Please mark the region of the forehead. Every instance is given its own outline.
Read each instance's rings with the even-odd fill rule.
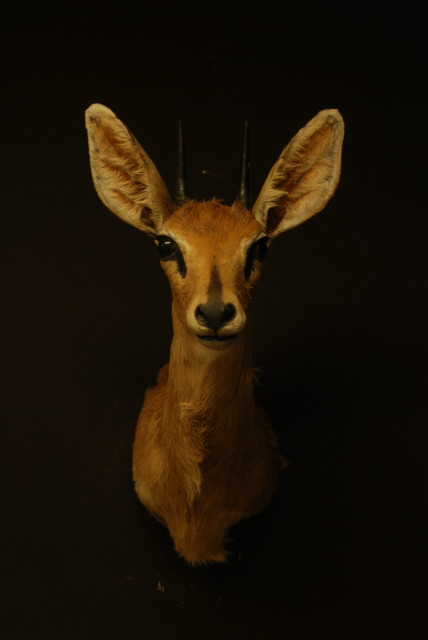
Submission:
[[[223,248],[230,250],[236,249],[245,238],[251,240],[261,232],[262,228],[253,215],[238,202],[229,207],[216,200],[205,202],[188,201],[173,213],[165,225],[165,231],[169,232],[179,240],[191,246],[208,244],[219,250]]]

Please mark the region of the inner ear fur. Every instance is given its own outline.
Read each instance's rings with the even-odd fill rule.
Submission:
[[[154,236],[163,222],[172,212],[174,205],[167,189],[153,162],[129,130],[110,109],[100,104],[93,104],[86,110],[85,117],[89,147],[91,171],[96,190],[101,200],[113,213],[126,222]]]
[[[341,152],[344,133],[344,123],[339,111],[335,109],[322,110],[296,134],[285,148],[271,170],[253,207],[254,216],[265,228],[267,235],[274,237],[280,233],[300,224],[318,212],[322,210],[332,196],[339,182],[341,165]]]

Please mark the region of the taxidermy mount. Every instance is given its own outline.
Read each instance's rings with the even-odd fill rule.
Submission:
[[[340,113],[334,109],[322,110],[293,137],[273,166],[253,206],[248,208],[248,161],[244,154],[239,195],[231,207],[215,199],[202,202],[186,198],[181,134],[179,145],[179,166],[175,195],[171,197],[155,165],[133,135],[111,110],[100,104],[93,104],[86,111],[91,170],[95,188],[101,200],[115,215],[151,236],[158,247],[161,265],[169,280],[172,293],[173,336],[169,362],[159,372],[156,386],[147,390],[137,426],[133,451],[133,476],[137,495],[148,511],[168,528],[177,552],[192,565],[226,561],[225,536],[230,526],[258,512],[269,503],[277,489],[279,472],[284,465],[270,421],[257,396],[251,356],[251,315],[255,289],[269,245],[281,233],[303,222],[323,209],[333,194],[339,182],[344,125]]]

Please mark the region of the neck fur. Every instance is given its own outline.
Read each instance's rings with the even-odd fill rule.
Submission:
[[[173,314],[174,334],[171,347],[168,381],[164,416],[179,416],[180,427],[186,431],[195,429],[195,425],[199,424],[204,433],[204,441],[222,439],[227,430],[227,437],[237,437],[241,427],[250,428],[254,421],[253,372],[251,364],[251,339],[249,326],[229,346],[220,350],[211,349],[198,342],[178,318],[173,305]]]

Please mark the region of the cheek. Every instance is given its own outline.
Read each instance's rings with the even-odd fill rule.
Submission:
[[[189,305],[191,300],[191,296],[188,287],[182,283],[177,283],[177,285],[174,289],[172,286],[173,297],[176,304],[176,308],[179,309],[182,316],[185,317],[187,309]]]
[[[188,277],[183,278],[177,270],[177,266],[173,263],[163,263],[162,266],[168,278],[172,294],[177,310],[183,309],[183,313],[192,297],[191,287],[189,285],[190,281]]]
[[[235,283],[237,295],[244,309],[248,309],[248,308],[252,301],[258,281],[259,281],[262,269],[260,263],[254,266],[254,268],[248,280],[245,276],[244,270],[240,271],[236,274]]]

